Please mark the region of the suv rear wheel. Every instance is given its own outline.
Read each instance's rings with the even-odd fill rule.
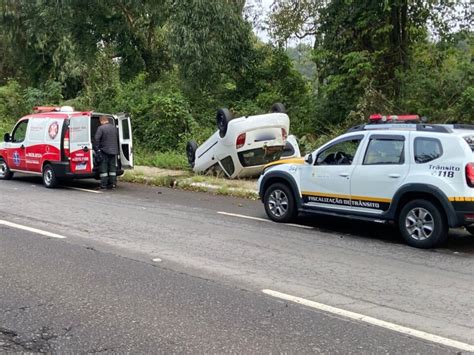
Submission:
[[[467,226],[465,227],[468,232],[472,235],[474,235],[474,226]]]
[[[10,180],[13,176],[13,172],[11,172],[6,162],[2,159],[0,159],[0,180]]]
[[[44,167],[43,172],[43,182],[45,187],[49,188],[53,188],[57,186],[59,182],[54,171],[54,170],[51,165],[50,166],[49,164]]]
[[[229,110],[225,108],[222,108],[218,110],[216,117],[217,126],[219,131],[220,137],[223,138],[225,137],[228,127],[229,122],[233,119],[233,117]]]
[[[286,185],[279,183],[275,183],[270,186],[265,192],[264,197],[264,206],[267,214],[273,221],[280,222],[288,222],[295,218],[297,213],[295,202],[295,200],[291,191]]]
[[[271,112],[274,113],[287,113],[286,110],[285,106],[281,103],[274,103],[271,108]]]
[[[439,208],[431,202],[426,200],[414,200],[407,203],[402,209],[399,218],[398,223],[400,231],[406,242],[413,247],[424,248],[428,248],[435,247],[441,244],[446,240],[448,233],[448,227],[445,218]]]

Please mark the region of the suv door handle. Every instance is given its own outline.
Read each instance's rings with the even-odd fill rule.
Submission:
[[[395,173],[393,173],[388,175],[390,176],[388,177],[393,178],[400,178],[401,176],[402,175]]]
[[[344,177],[349,177],[349,173],[340,173],[339,176]]]

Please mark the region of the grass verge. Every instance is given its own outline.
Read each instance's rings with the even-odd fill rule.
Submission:
[[[249,180],[230,180],[202,175],[192,176],[190,172],[183,171],[183,175],[173,176],[154,176],[146,175],[141,172],[131,171],[127,171],[121,178],[122,181],[130,182],[162,187],[177,188],[185,190],[213,193],[219,195],[239,197],[256,200],[259,198],[258,194],[255,190],[255,181]]]
[[[167,152],[150,152],[142,149],[138,149],[135,153],[135,161],[136,165],[139,165],[155,167],[166,169],[173,169],[184,170],[189,171],[189,165],[186,157],[184,153],[174,152],[173,151]]]

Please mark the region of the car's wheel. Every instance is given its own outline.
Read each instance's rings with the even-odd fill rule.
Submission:
[[[270,186],[265,192],[264,197],[264,206],[268,217],[274,221],[279,222],[288,222],[296,217],[297,211],[294,197],[290,189],[288,186],[280,183],[275,183]]]
[[[225,108],[222,108],[217,111],[216,119],[219,132],[221,138],[225,137],[228,127],[229,122],[233,119],[232,115],[229,110]]]
[[[426,200],[414,200],[407,203],[401,210],[398,222],[400,231],[406,242],[413,247],[424,248],[429,248],[438,246],[446,240],[448,233],[448,226],[445,217],[437,206],[431,202]]]
[[[276,103],[272,105],[271,110],[272,113],[285,113],[287,112],[285,106],[281,103]]]
[[[474,226],[467,226],[465,227],[468,232],[472,235],[474,235]]]
[[[198,147],[197,143],[193,140],[192,141],[188,141],[186,148],[186,152],[189,165],[190,163],[191,168],[194,168],[196,155],[196,151]]]
[[[43,172],[43,183],[45,187],[49,188],[53,188],[57,186],[59,182],[54,171],[54,170],[51,165],[50,166],[49,164],[44,167]]]
[[[0,159],[0,180],[10,180],[13,176],[13,172],[11,172],[6,162],[2,159]]]

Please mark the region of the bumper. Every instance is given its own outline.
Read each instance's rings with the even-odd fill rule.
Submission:
[[[460,226],[465,226],[474,225],[474,202],[470,201],[468,202],[452,202],[453,207],[455,212],[457,227]]]
[[[97,169],[94,169],[92,173],[82,173],[80,174],[71,172],[69,162],[55,162],[51,164],[55,173],[56,177],[62,179],[91,179],[89,178],[99,179],[99,173]],[[117,176],[120,176],[124,174],[124,169],[117,169]]]

